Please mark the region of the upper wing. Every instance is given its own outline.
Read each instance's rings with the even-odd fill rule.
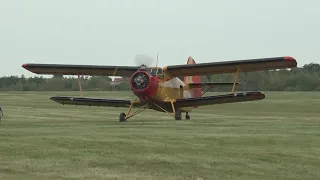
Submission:
[[[220,62],[204,63],[194,64],[176,65],[168,66],[163,69],[173,76],[187,76],[204,75],[209,74],[230,73],[237,72],[237,66],[240,72],[260,71],[265,70],[276,69],[291,68],[297,67],[297,63],[295,59],[291,57],[288,57],[283,57],[262,58],[256,59],[241,60],[231,61]]]
[[[180,108],[185,107],[189,107],[200,106],[218,104],[229,103],[240,102],[249,101],[260,100],[265,98],[265,95],[261,92],[246,92],[242,93],[238,93],[221,95],[213,96],[209,96],[194,98],[181,99],[177,99],[175,103],[175,107]]]
[[[51,97],[50,99],[58,103],[65,105],[79,105],[96,106],[100,106],[119,107],[130,107],[131,103],[129,100],[124,100],[108,99],[92,98],[74,97],[58,96],[54,96],[56,97]],[[134,103],[133,107],[138,107],[144,105],[141,103],[136,102],[138,103]]]
[[[39,74],[49,74],[70,75],[90,75],[117,76],[125,76],[130,77],[133,73],[139,69],[139,67],[131,66],[109,66],[87,65],[80,65],[58,64],[35,64],[32,63],[28,64],[23,64],[22,67],[34,73]]]

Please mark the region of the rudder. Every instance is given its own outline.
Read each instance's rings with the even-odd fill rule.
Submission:
[[[190,83],[200,83],[200,76],[185,76],[184,79],[185,84],[188,85]],[[202,93],[202,89],[200,88],[195,88],[191,89],[191,96],[194,97],[200,97]],[[195,60],[190,56],[187,61],[187,64],[196,64]]]

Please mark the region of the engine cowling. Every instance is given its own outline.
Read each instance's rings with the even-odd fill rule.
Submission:
[[[131,76],[130,83],[133,93],[139,97],[149,97],[155,94],[157,90],[158,86],[158,80],[156,76],[151,76],[148,72],[144,71],[137,71]]]

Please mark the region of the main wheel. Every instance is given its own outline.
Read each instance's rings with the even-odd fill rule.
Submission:
[[[119,121],[121,122],[125,122],[126,120],[126,114],[125,113],[121,113],[119,117]]]
[[[175,120],[181,120],[182,118],[181,112],[178,110],[176,111],[175,112]]]
[[[188,119],[189,121],[190,117],[187,112],[185,117],[187,121]]]

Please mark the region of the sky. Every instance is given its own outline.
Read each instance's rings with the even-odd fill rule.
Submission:
[[[320,53],[319,49],[320,37],[320,13],[318,9],[320,1],[312,0],[300,1],[276,0],[186,0],[52,0],[0,0],[0,76],[20,75],[31,76],[36,75],[20,67],[25,63],[53,63],[103,65],[136,65],[133,58],[138,54],[144,54],[155,58],[159,51],[159,66],[185,64],[189,56],[193,57],[197,63],[222,61],[281,56],[291,56],[297,59],[298,66],[302,66],[307,63],[320,63]]]

